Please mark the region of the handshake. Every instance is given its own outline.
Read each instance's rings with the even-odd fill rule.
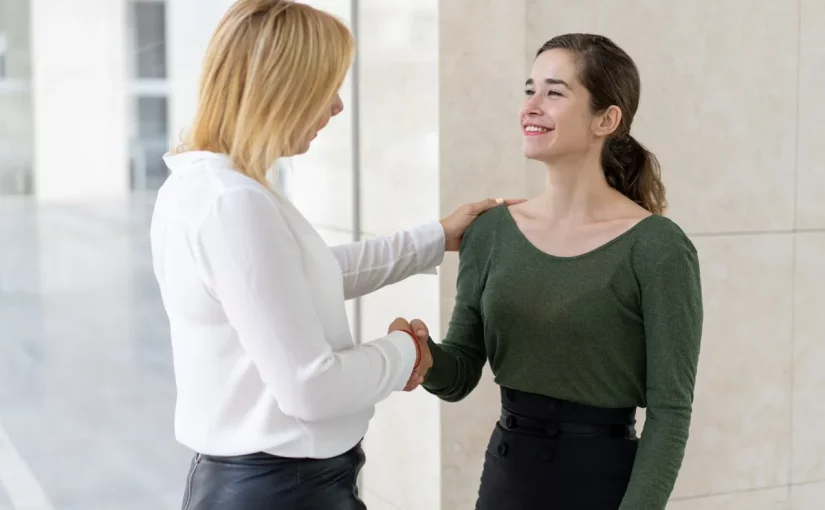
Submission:
[[[433,358],[427,342],[429,335],[428,327],[420,319],[415,319],[410,322],[403,318],[396,318],[390,325],[388,329],[388,333],[395,331],[404,331],[414,337],[418,345],[417,350],[419,354],[416,365],[403,391],[412,391],[422,384],[433,364]]]

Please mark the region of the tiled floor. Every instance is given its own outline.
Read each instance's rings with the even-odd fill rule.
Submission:
[[[13,506],[8,496],[0,486],[0,510],[17,510]]]
[[[191,453],[176,443],[173,434],[174,387],[167,323],[152,273],[148,242],[148,227],[153,197],[137,196],[124,203],[104,203],[38,207],[30,201],[0,197],[0,427],[17,453],[18,460],[0,459],[0,510],[25,508],[29,510],[159,510],[180,508],[180,499]]]

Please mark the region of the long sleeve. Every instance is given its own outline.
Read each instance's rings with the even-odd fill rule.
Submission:
[[[302,253],[281,211],[264,192],[244,187],[226,191],[217,200],[197,231],[196,246],[214,294],[222,307],[244,350],[284,413],[304,421],[319,421],[349,414],[373,406],[394,391],[402,389],[408,379],[415,361],[415,348],[407,333],[397,332],[356,348],[335,352],[325,337],[304,271]]]
[[[454,309],[446,337],[441,344],[436,344],[431,338],[428,342],[433,358],[433,366],[423,385],[427,391],[448,402],[458,401],[466,397],[478,385],[487,356],[486,353],[483,322],[480,310],[481,290],[481,276],[472,239],[472,233],[468,232],[462,244],[457,281],[457,291]]]
[[[661,262],[641,283],[641,306],[644,324],[647,360],[647,381],[646,388],[647,410],[646,420],[629,485],[619,510],[665,510],[682,463],[689,432],[703,321],[702,301],[699,262],[695,250],[687,241],[660,254]]]
[[[411,230],[398,232],[393,235],[367,239],[359,242],[335,246],[331,248],[341,267],[344,278],[344,291],[346,299],[351,299],[365,295],[419,273],[434,272],[434,268],[441,264],[445,251],[445,236],[443,228],[438,221]]]

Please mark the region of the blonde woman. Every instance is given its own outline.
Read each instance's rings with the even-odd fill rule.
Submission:
[[[432,363],[427,345],[418,341],[404,319],[393,322],[386,336],[360,346],[351,336],[343,302],[439,265],[446,250],[457,250],[465,229],[477,215],[496,204],[493,199],[463,207],[442,221],[383,238],[330,248],[290,202],[267,186],[266,173],[278,159],[306,152],[313,138],[343,107],[338,92],[354,54],[353,36],[339,20],[306,5],[280,0],[240,0],[233,5],[219,24],[206,54],[196,116],[183,146],[165,158],[172,173],[159,192],[151,229],[154,268],[171,327],[177,389],[176,438],[196,453],[186,483],[183,506],[186,510],[363,509],[356,487],[356,476],[365,459],[360,444],[377,403],[395,391],[415,388]]]

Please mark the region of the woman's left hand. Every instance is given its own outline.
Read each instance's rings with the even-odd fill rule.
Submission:
[[[518,204],[524,202],[524,199],[489,199],[474,203],[464,204],[447,217],[440,221],[445,231],[446,243],[445,251],[458,251],[461,245],[462,238],[464,233],[471,223],[481,214],[491,208],[501,204],[512,205]]]

